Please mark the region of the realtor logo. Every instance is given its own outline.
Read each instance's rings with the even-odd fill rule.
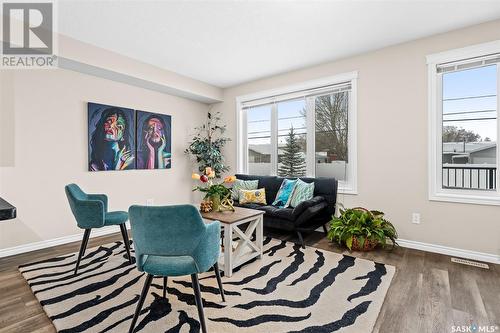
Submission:
[[[2,58],[1,64],[3,68],[46,68],[55,66],[54,45],[54,27],[53,2],[37,3],[21,3],[3,2],[2,9],[3,22],[2,27],[3,31],[2,35],[3,39]]]

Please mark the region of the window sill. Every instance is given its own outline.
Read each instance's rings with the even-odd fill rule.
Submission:
[[[449,193],[434,193],[429,195],[429,200],[432,201],[448,202],[468,204],[485,205],[496,205],[500,206],[500,196],[496,195],[463,194]]]

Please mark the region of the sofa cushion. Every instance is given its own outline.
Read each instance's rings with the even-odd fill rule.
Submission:
[[[263,206],[259,209],[266,212],[266,215],[278,218],[285,219],[290,221],[294,221],[295,220],[295,216],[293,214],[293,209],[291,208],[279,208],[274,206],[266,205],[268,206]]]
[[[259,210],[260,208],[264,206],[265,205],[253,203],[240,204],[240,203],[235,201],[234,204],[234,206],[240,207],[244,208],[253,209]]]
[[[298,180],[294,180],[284,179],[282,183],[274,201],[272,204],[273,206],[277,206],[281,208],[286,207],[288,207],[289,204],[296,184]]]
[[[252,209],[260,210],[265,212],[265,217],[272,217],[276,218],[283,219],[293,222],[297,217],[293,214],[293,208],[279,208],[274,206],[268,205],[261,205],[253,203],[243,204],[235,203],[235,206]]]
[[[246,180],[236,179],[231,190],[231,196],[233,200],[238,200],[239,198],[239,190],[256,190],[258,187],[258,180]]]
[[[260,189],[252,190],[246,190],[240,189],[239,192],[239,197],[238,201],[243,204],[250,203],[262,204],[266,204],[265,189],[266,188],[258,188]]]
[[[307,183],[299,179],[298,179],[293,191],[289,205],[290,207],[294,207],[298,206],[301,202],[312,199],[314,194],[314,182],[310,183]]]

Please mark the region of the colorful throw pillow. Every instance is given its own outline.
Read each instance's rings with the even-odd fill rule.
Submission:
[[[261,204],[266,204],[265,189],[266,188],[260,188],[262,189],[252,190],[239,190],[239,203],[242,204],[252,203]]]
[[[295,180],[284,179],[276,196],[275,200],[272,204],[273,206],[277,206],[281,208],[283,207],[287,207],[291,198],[292,193],[296,183],[297,183],[297,179]]]
[[[296,183],[294,188],[289,205],[290,207],[294,207],[298,206],[301,202],[312,199],[314,194],[314,183],[307,183],[299,179],[298,179],[297,183]]]
[[[239,198],[239,190],[243,189],[244,190],[256,190],[258,187],[258,180],[244,180],[236,179],[233,185],[231,193],[231,196],[233,200],[238,200]]]

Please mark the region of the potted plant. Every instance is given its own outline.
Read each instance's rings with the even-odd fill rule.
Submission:
[[[232,208],[232,203],[227,201],[227,199],[230,195],[230,189],[224,185],[234,182],[236,178],[235,176],[230,176],[226,177],[222,182],[218,183],[214,182],[216,175],[215,171],[210,167],[206,167],[203,174],[199,174],[195,173],[192,174],[192,179],[200,181],[203,185],[194,187],[192,191],[199,191],[205,193],[205,200],[208,199],[212,202],[212,209],[215,211],[219,211],[221,207],[221,201],[226,201]]]
[[[346,245],[350,250],[365,251],[373,250],[378,245],[386,246],[387,238],[391,240],[393,246],[396,245],[397,232],[393,224],[384,218],[384,213],[379,211],[371,210],[359,207],[348,209],[340,209],[340,215],[337,217],[334,216],[331,222],[330,229],[327,236],[330,241],[335,241],[342,245]]]
[[[195,128],[196,133],[185,152],[187,154],[193,156],[198,166],[199,172],[205,172],[206,167],[210,167],[214,172],[215,178],[219,178],[223,173],[229,170],[229,168],[225,163],[224,157],[222,153],[222,150],[226,143],[232,139],[224,136],[226,129],[226,125],[221,124],[221,115],[219,111],[213,114],[209,111],[207,115],[207,123]]]

